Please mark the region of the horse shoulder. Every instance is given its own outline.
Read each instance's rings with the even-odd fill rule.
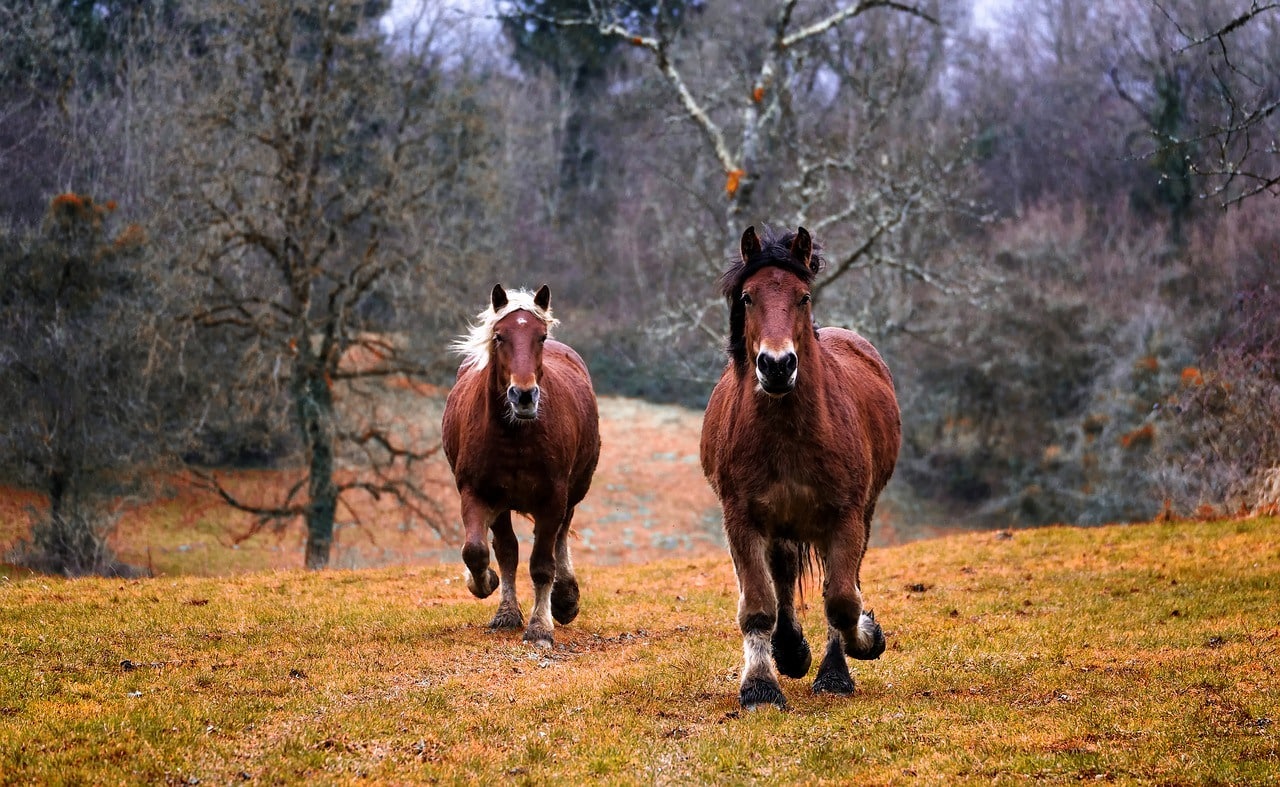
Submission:
[[[467,429],[476,429],[482,417],[476,412],[478,408],[477,386],[483,386],[483,375],[465,364],[458,371],[455,384],[447,395],[442,421],[442,441],[444,452],[451,467],[455,467],[460,458],[464,434]]]

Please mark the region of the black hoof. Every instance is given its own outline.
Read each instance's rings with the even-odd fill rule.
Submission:
[[[812,691],[816,694],[828,693],[843,696],[851,696],[855,691],[855,686],[852,678],[847,674],[831,671],[833,672],[820,672],[813,684]]]
[[[567,624],[573,621],[579,615],[579,589],[576,582],[556,582],[553,586],[551,597],[551,609],[553,619],[560,624]]]
[[[773,659],[779,672],[787,677],[797,679],[806,676],[812,664],[811,648],[800,630],[779,625],[771,640]]]
[[[745,710],[752,710],[763,705],[773,705],[783,710],[787,707],[785,698],[778,685],[771,681],[760,679],[751,679],[742,684],[740,691],[740,703]]]
[[[871,635],[872,641],[868,647],[864,648],[859,647],[858,637],[846,637],[846,653],[849,657],[861,660],[875,660],[886,651],[886,640],[881,627],[875,620],[873,612],[868,611],[863,613],[858,625],[858,631],[864,631],[868,625],[872,628]]]
[[[524,622],[522,614],[519,608],[504,608],[500,607],[495,615],[488,625],[489,630],[519,630],[524,627]]]

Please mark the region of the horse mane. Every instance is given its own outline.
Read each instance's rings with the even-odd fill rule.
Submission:
[[[449,346],[451,350],[463,356],[462,367],[470,366],[476,370],[480,370],[486,367],[489,361],[494,329],[498,322],[515,311],[527,311],[543,323],[549,331],[560,323],[553,315],[550,307],[543,309],[535,304],[534,293],[523,289],[506,290],[508,302],[502,309],[495,311],[490,304],[476,316],[476,323],[472,325],[467,333],[461,336]]]
[[[789,230],[779,233],[764,225],[759,235],[761,250],[745,259],[739,254],[735,254],[721,279],[721,292],[727,300],[730,311],[730,327],[726,351],[737,368],[745,368],[746,360],[745,317],[745,307],[741,300],[742,288],[745,281],[764,268],[777,267],[794,274],[807,285],[811,285],[816,276],[825,266],[825,260],[820,254],[821,247],[815,239],[813,243],[810,267],[792,259],[791,247],[797,232]]]

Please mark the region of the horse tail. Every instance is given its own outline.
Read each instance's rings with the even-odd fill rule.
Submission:
[[[817,558],[811,544],[805,541],[796,541],[799,569],[796,573],[796,588],[798,600],[801,607],[805,606],[805,588],[807,581],[818,580],[822,579],[821,563]]]

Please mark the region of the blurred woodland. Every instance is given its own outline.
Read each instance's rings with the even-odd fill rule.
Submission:
[[[828,267],[815,288],[818,321],[858,329],[878,346],[896,375],[905,436],[895,487],[958,524],[1094,523],[1277,508],[1280,492],[1280,4],[1256,0],[1027,0],[1015,4],[809,0],[508,0],[499,3],[126,0],[3,0],[0,20],[0,485],[36,491],[45,502],[29,538],[8,560],[60,573],[119,571],[105,543],[120,500],[149,496],[152,470],[187,472],[266,528],[306,520],[308,568],[325,566],[341,501],[359,496],[396,501],[416,520],[439,527],[442,515],[421,470],[438,452],[438,435],[405,428],[384,397],[388,379],[448,387],[457,365],[447,348],[494,285],[551,287],[563,338],[587,359],[598,391],[702,408],[723,364],[724,311],[716,281],[746,225],[806,226],[822,244]],[[243,467],[283,468],[291,479],[274,499],[239,499],[218,472]]]

